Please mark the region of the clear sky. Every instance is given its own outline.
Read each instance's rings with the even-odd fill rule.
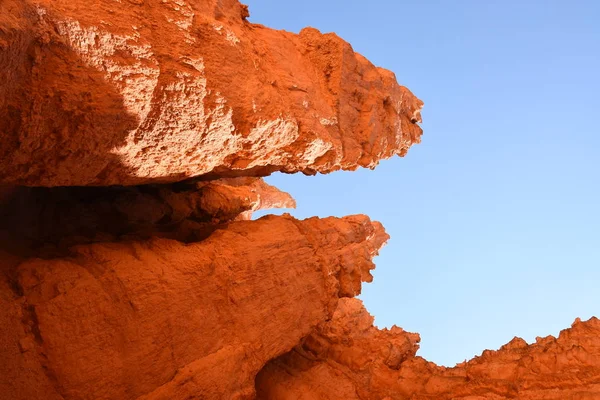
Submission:
[[[295,0],[246,0],[250,7],[251,21],[294,32],[311,25],[324,32],[335,32],[375,64],[394,71],[399,81],[425,102],[422,144],[413,146],[406,157],[385,161],[374,171],[340,172],[324,176],[274,175],[266,180],[293,195],[299,208],[291,213],[299,218],[364,213],[383,223],[392,238],[376,260],[375,283],[364,285],[362,298],[380,328],[395,324],[422,336],[420,355],[432,361],[450,366],[481,353],[485,349],[496,349],[518,335],[531,343],[537,336],[556,335],[577,317],[584,319],[600,314],[600,1],[504,0],[411,0]]]

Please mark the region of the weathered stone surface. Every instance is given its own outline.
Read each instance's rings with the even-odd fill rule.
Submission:
[[[212,217],[214,221],[221,222],[234,219],[241,220],[247,220],[251,219],[253,212],[264,209],[283,208],[296,208],[296,201],[287,193],[281,191],[275,187],[265,183],[262,179],[247,177],[239,177],[237,178],[226,178],[204,182],[197,182],[196,186],[202,191],[200,198],[200,206],[203,211]]]
[[[0,8],[0,102],[0,183],[42,186],[139,184],[178,181],[203,174],[234,175],[264,175],[274,171],[315,173],[375,166],[380,159],[405,154],[409,147],[420,140],[421,130],[418,125],[422,102],[398,84],[392,72],[375,67],[334,34],[323,35],[314,29],[304,29],[299,35],[272,30],[245,21],[246,9],[235,0],[142,0],[138,1],[2,0]]]
[[[0,0],[0,357],[0,399],[27,400],[139,399],[144,400],[225,399],[539,400],[600,399],[600,320],[577,321],[557,338],[544,338],[531,345],[517,338],[497,351],[489,351],[455,368],[442,368],[417,356],[419,336],[396,327],[379,331],[358,299],[362,282],[371,280],[372,258],[388,238],[381,225],[363,216],[300,220],[286,216],[247,221],[256,209],[295,206],[293,198],[257,178],[275,171],[313,173],[375,166],[380,159],[403,154],[420,140],[420,101],[397,83],[393,73],[373,66],[336,35],[305,28],[298,35],[248,23],[248,8],[233,0]]]
[[[267,364],[257,376],[257,397],[264,400],[317,399],[459,400],[516,399],[529,400],[600,399],[600,320],[593,318],[586,322],[576,321],[571,328],[561,332],[558,338],[550,337],[540,338],[531,346],[518,337],[497,351],[486,350],[481,356],[452,368],[441,367],[415,356],[419,336],[394,326],[391,330],[378,330],[372,326],[373,320],[357,299],[341,299],[331,320],[321,322],[314,331],[290,352]]]
[[[269,216],[256,221],[237,222],[215,232],[202,242],[187,245],[166,239],[86,245],[72,248],[70,256],[57,259],[28,259],[21,262],[11,275],[15,280],[3,288],[3,309],[10,322],[0,329],[3,356],[0,368],[2,399],[44,399],[40,392],[55,393],[55,398],[76,399],[155,399],[222,398],[253,398],[254,377],[267,361],[288,351],[334,310],[339,297],[356,294],[361,281],[370,280],[371,259],[388,238],[380,225],[363,216],[298,221],[288,216]]]

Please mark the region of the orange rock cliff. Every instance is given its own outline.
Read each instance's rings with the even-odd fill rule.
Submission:
[[[405,154],[411,145],[420,142],[421,101],[397,82],[393,73],[374,66],[337,36],[308,28],[295,35],[247,22],[248,8],[234,0],[0,0],[0,356],[0,400],[146,399],[414,399],[534,399],[539,400],[600,399],[600,321],[594,318],[530,345],[517,337],[498,351],[491,351],[453,368],[440,367],[417,356],[419,336],[397,328],[378,330],[358,298],[362,282],[371,282],[372,259],[388,238],[381,224],[363,216],[298,220],[288,215],[251,219],[252,212],[267,208],[296,206],[292,198],[260,178],[274,172],[313,174],[375,166],[382,159]]]

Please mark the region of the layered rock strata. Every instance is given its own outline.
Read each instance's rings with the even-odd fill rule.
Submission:
[[[0,228],[9,233],[12,240],[30,248],[57,246],[63,248],[75,244],[159,237],[175,239],[184,242],[199,241],[224,224],[236,220],[249,220],[255,210],[275,208],[295,208],[295,202],[291,196],[266,183],[261,178],[241,177],[204,181],[190,180],[171,185],[116,186],[107,188],[91,187],[30,188],[24,187],[12,188],[3,195],[0,211]]]
[[[291,196],[265,183],[260,177],[276,171],[311,174],[376,166],[380,159],[405,154],[411,145],[420,141],[420,100],[398,83],[392,73],[372,65],[338,37],[309,28],[297,34],[273,30],[248,22],[248,8],[233,0],[0,0],[0,357],[0,399],[29,400],[137,399],[142,400],[227,399],[462,399],[586,400],[600,398],[600,321],[577,322],[557,338],[547,337],[530,345],[519,339],[454,368],[442,368],[417,356],[419,336],[397,328],[378,330],[358,299],[362,282],[371,282],[372,259],[388,238],[381,224],[363,216],[297,220],[288,215],[250,220],[254,210],[296,206]]]

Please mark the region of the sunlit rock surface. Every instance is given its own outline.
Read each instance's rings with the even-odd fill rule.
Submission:
[[[5,0],[0,1],[0,338],[0,399],[19,400],[141,399],[145,400],[230,399],[462,399],[586,400],[600,398],[600,321],[577,322],[556,338],[543,338],[530,345],[519,339],[454,368],[442,368],[417,356],[419,336],[396,327],[379,331],[358,299],[362,282],[371,282],[372,260],[388,238],[381,224],[361,215],[300,221],[288,215],[250,220],[254,210],[296,206],[291,196],[267,184],[260,177],[278,171],[310,174],[377,166],[378,160],[406,153],[411,145],[420,141],[420,100],[399,84],[392,73],[372,65],[336,35],[305,28],[299,35],[248,23],[248,8],[233,0]]]
[[[172,182],[201,175],[264,175],[274,171],[314,173],[375,166],[380,159],[405,154],[409,147],[420,140],[420,111],[422,104],[408,89],[398,85],[392,72],[374,66],[333,33],[324,35],[313,29],[305,29],[298,35],[246,22],[247,9],[234,0],[93,0],[4,0],[0,5],[0,126],[0,183],[42,186],[135,184]]]

